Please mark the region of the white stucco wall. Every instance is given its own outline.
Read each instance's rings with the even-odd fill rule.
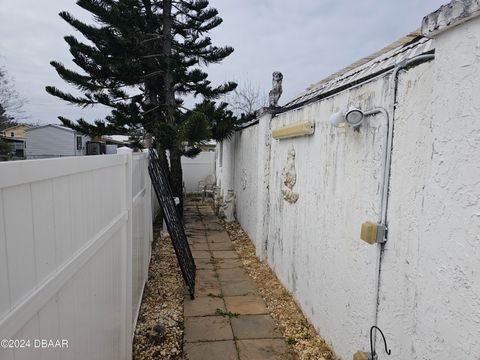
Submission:
[[[379,320],[389,335],[392,348],[397,349],[391,359],[480,359],[480,132],[480,19],[476,18],[436,36],[436,58],[430,71],[422,74],[419,69],[411,70],[419,75],[416,80],[400,82],[398,114],[399,119],[395,134],[389,222],[390,238],[386,248],[381,277],[381,293]],[[432,92],[416,91],[418,81],[433,82]],[[415,96],[408,95],[413,91]]]
[[[378,106],[389,107],[392,100],[388,91],[388,74],[299,109],[260,119],[259,124],[238,133],[223,149],[223,166],[218,169],[222,188],[226,185],[235,190],[237,218],[252,239],[260,256],[265,257],[282,282],[292,293],[305,314],[342,359],[351,359],[354,351],[368,348],[368,333],[378,311],[378,324],[384,331],[392,351],[391,359],[480,359],[480,211],[480,122],[480,18],[476,18],[435,35],[436,60],[400,72],[394,134],[388,214],[389,233],[382,260],[378,306],[376,294],[378,245],[370,246],[359,239],[361,223],[368,220],[377,221],[381,210],[380,203],[386,124],[382,114],[370,117],[358,133],[350,129],[333,128],[328,121],[331,114],[350,103],[365,110]],[[297,181],[293,189],[300,197],[295,204],[286,203],[281,194],[282,170],[287,160],[287,151],[294,146]],[[313,136],[277,141],[270,138],[270,129],[305,120],[315,121],[316,129]]]
[[[220,188],[222,199],[226,196],[228,190],[234,190],[235,164],[235,147],[236,135],[233,135],[231,138],[217,144],[216,151],[216,178],[217,184]]]
[[[368,84],[339,94],[296,111],[281,114],[272,120],[272,128],[307,120],[315,121],[316,127],[315,134],[311,136],[284,140],[273,140],[271,154],[270,199],[270,220],[267,253],[268,261],[283,283],[292,293],[305,313],[320,332],[343,359],[351,358],[355,350],[365,346],[369,328],[374,322],[376,297],[375,290],[377,249],[359,240],[360,226],[366,220],[376,221],[381,211],[380,185],[382,180],[382,161],[385,148],[386,122],[381,115],[371,118],[359,132],[349,129],[338,129],[330,125],[329,118],[332,113],[350,104],[366,109],[384,105],[384,96],[389,82],[382,78]],[[281,192],[282,170],[285,165],[288,151],[292,146],[295,150],[297,182],[293,189],[300,195],[295,205],[284,201]]]
[[[235,133],[232,138],[216,145],[216,164],[217,184],[220,188],[222,197],[225,197],[227,190],[232,189],[236,195],[235,216],[255,244],[258,256],[265,257],[266,239],[268,235],[269,211],[269,187],[270,131],[271,114],[265,113],[259,116],[258,123]]]
[[[256,140],[258,136],[258,124],[236,133],[236,137],[235,166],[236,170],[234,180],[234,192],[236,196],[236,217],[244,229],[251,238],[256,238],[256,225],[258,220],[257,207],[257,203],[258,183],[257,179],[258,173],[258,148]]]

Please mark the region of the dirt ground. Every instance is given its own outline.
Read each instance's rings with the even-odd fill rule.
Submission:
[[[183,310],[184,286],[179,267],[170,238],[163,232],[161,236],[157,228],[154,234],[155,238],[152,248],[152,256],[149,271],[149,278],[146,285],[135,332],[133,347],[133,360],[168,360],[181,359],[183,336]]]

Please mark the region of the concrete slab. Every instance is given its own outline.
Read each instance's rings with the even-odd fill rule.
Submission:
[[[195,286],[195,295],[196,297],[207,296],[210,294],[217,295],[221,295],[222,293],[221,286],[219,281],[212,281],[208,282],[199,280],[197,278]]]
[[[228,312],[237,313],[242,315],[253,314],[267,314],[268,311],[263,300],[260,296],[256,295],[247,295],[243,296],[225,296],[224,299]]]
[[[238,360],[236,347],[234,341],[228,341],[201,342],[193,343],[186,343],[184,350],[184,355],[186,360]]]
[[[233,340],[233,335],[229,319],[222,316],[208,316],[204,317],[187,317],[185,320],[185,327],[184,338],[186,342],[210,341],[227,340]]]
[[[225,231],[219,231],[217,232],[208,232],[207,235],[207,241],[215,243],[216,242],[224,242],[231,243],[231,241],[228,235]]]
[[[191,251],[209,251],[210,249],[208,243],[205,241],[201,241],[203,242],[192,242],[190,245],[189,243]]]
[[[198,296],[192,301],[189,296],[184,299],[184,313],[185,317],[211,316],[216,315],[218,309],[225,311],[225,307],[224,302],[221,298],[207,296],[203,297]]]
[[[189,360],[269,360],[292,359],[282,335],[275,326],[273,318],[269,315],[263,299],[259,295],[254,282],[247,274],[242,263],[234,249],[233,245],[221,222],[216,218],[210,206],[197,205],[188,208],[187,223],[189,223],[188,216],[193,218],[192,224],[187,226],[187,231],[192,234],[188,240],[197,266],[195,299],[191,300],[186,293],[184,304],[185,324],[184,341],[184,359]],[[217,316],[217,309],[223,312],[239,313],[239,317]]]
[[[210,259],[211,255],[209,251],[192,251],[193,258],[196,259]]]
[[[197,270],[215,270],[214,265],[211,259],[194,259]]]
[[[222,292],[224,296],[237,296],[252,295],[257,294],[257,290],[252,280],[230,280],[225,282],[220,282]]]
[[[233,247],[231,243],[232,242],[215,242],[213,243],[208,243],[209,249],[209,250],[216,251],[220,250],[223,251],[233,251]]]
[[[232,318],[231,321],[234,335],[236,339],[248,339],[271,338],[282,338],[281,334],[275,327],[275,323],[270,315],[241,315],[236,318]]]
[[[218,277],[217,272],[213,270],[198,270],[196,273],[196,279],[200,282],[208,282],[206,283],[216,282],[219,280]]]
[[[293,358],[289,355],[287,346],[283,339],[259,339],[257,340],[238,340],[237,345],[239,352],[239,356],[240,360],[251,360],[255,359],[268,360],[289,360]]]
[[[238,258],[238,254],[234,251],[212,251],[213,257],[219,259],[227,259]]]
[[[241,267],[243,268],[243,264],[240,259],[216,259],[215,264],[218,269],[227,269]]]
[[[246,281],[250,280],[250,278],[247,274],[243,268],[239,267],[235,268],[227,269],[217,269],[217,271],[218,277],[221,282],[225,282],[234,280],[239,281]]]

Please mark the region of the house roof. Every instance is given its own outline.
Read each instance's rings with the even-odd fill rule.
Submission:
[[[66,131],[71,133],[75,133],[76,132],[72,129],[62,126],[54,124],[46,124],[48,125],[44,125],[30,128],[25,131],[30,131],[37,130],[42,128],[51,127]]]
[[[21,127],[31,128],[30,127],[30,125],[24,124],[19,124],[12,126],[4,129],[0,131],[3,132],[8,132],[10,130],[15,129]]]
[[[125,143],[129,142],[130,137],[126,135],[107,135],[103,137],[103,138],[107,140],[114,141],[121,143]]]
[[[287,110],[290,108],[295,108],[327,96],[332,93],[339,91],[354,84],[359,83],[374,77],[391,69],[400,62],[414,57],[418,55],[429,53],[434,51],[434,46],[432,40],[422,36],[418,30],[411,33],[376,52],[359,60],[315,84],[311,85],[303,92],[284,105],[282,110]]]

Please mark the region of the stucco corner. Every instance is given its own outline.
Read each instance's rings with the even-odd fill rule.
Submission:
[[[450,3],[443,5],[437,10],[425,16],[422,21],[421,31],[424,36],[429,37],[433,37],[455,26],[479,16],[480,14],[480,0],[452,0]]]

